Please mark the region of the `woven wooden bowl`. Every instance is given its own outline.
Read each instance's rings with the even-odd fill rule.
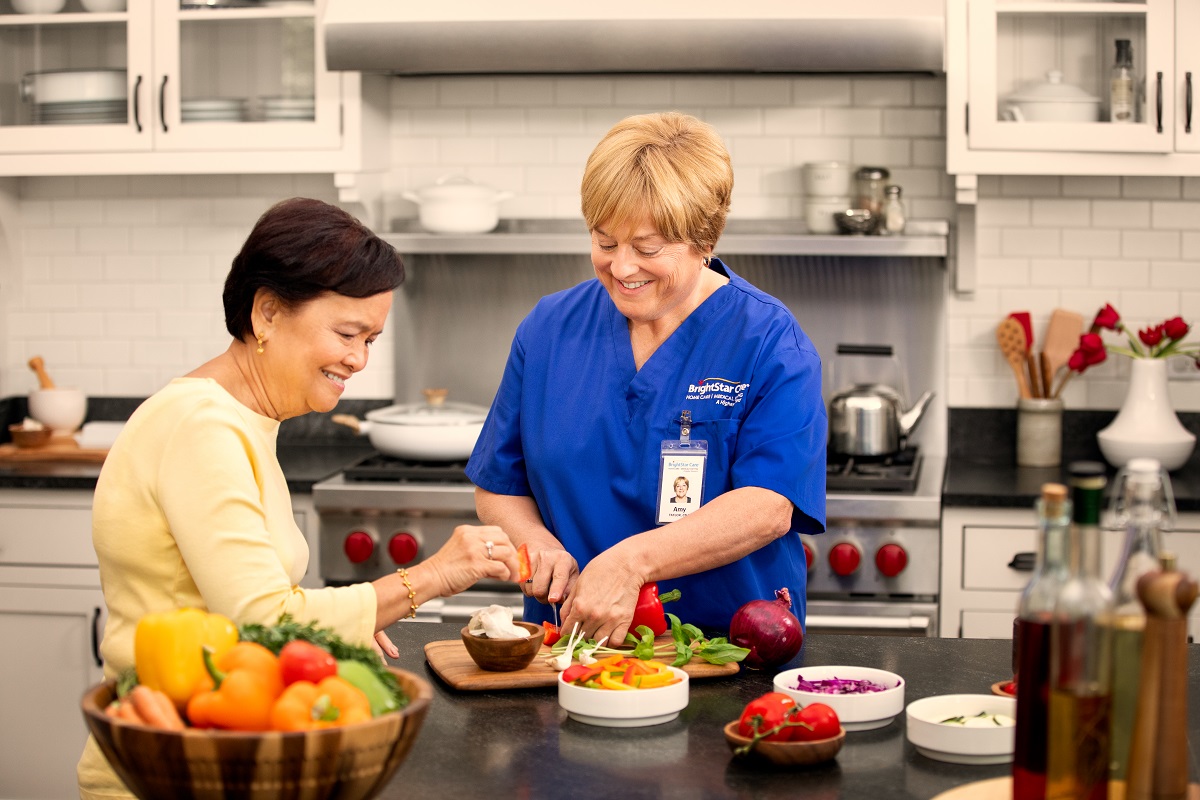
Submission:
[[[296,733],[271,732],[247,733],[191,729],[176,733],[115,721],[102,712],[114,697],[115,685],[111,680],[86,691],[81,704],[88,727],[115,771],[135,795],[143,800],[238,797],[268,800],[287,798],[357,800],[374,797],[386,785],[415,742],[432,698],[432,686],[411,672],[391,668],[411,702],[403,709],[360,724]]]
[[[782,742],[758,741],[747,755],[759,758],[780,766],[799,766],[816,764],[834,759],[842,748],[847,732],[842,728],[837,736],[825,739],[803,742]],[[727,724],[724,729],[725,738],[732,751],[747,745],[752,740],[737,733],[738,724],[736,720]]]

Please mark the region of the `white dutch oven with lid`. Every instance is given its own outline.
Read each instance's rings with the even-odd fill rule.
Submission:
[[[499,222],[498,206],[500,202],[513,196],[512,192],[500,191],[475,183],[463,176],[445,176],[437,181],[435,185],[424,187],[414,192],[403,192],[403,197],[419,205],[419,222],[424,229],[437,233],[484,233],[494,230]]]
[[[347,426],[360,433],[368,435],[371,445],[385,455],[420,461],[461,461],[469,457],[480,434],[488,409],[476,405],[446,401],[447,389],[424,389],[426,402],[388,406],[367,412],[365,422],[349,415],[337,414],[330,417],[331,421]]]
[[[1047,71],[1045,81],[1027,85],[1002,100],[1002,118],[1019,122],[1097,122],[1100,118],[1101,100],[1081,88],[1063,82],[1063,72],[1056,70]]]

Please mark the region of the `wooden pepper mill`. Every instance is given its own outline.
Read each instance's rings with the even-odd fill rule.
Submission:
[[[1197,582],[1175,568],[1175,554],[1164,553],[1160,558],[1162,571],[1146,573],[1137,583],[1138,596],[1147,611],[1141,666],[1141,675],[1125,794],[1126,800],[1185,800],[1188,790],[1187,713],[1187,615],[1199,592]]]

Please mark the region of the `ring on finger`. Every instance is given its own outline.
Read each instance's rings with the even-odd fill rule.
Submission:
[[[487,557],[489,560],[493,559],[493,553],[494,543],[491,540],[485,541],[485,545],[487,553]]]

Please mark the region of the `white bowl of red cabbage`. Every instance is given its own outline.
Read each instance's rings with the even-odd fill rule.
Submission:
[[[803,706],[812,703],[823,703],[834,709],[846,731],[864,731],[887,726],[904,708],[904,696],[905,682],[901,676],[884,670],[853,666],[813,666],[784,671],[775,675],[774,684],[777,691],[787,694]]]

